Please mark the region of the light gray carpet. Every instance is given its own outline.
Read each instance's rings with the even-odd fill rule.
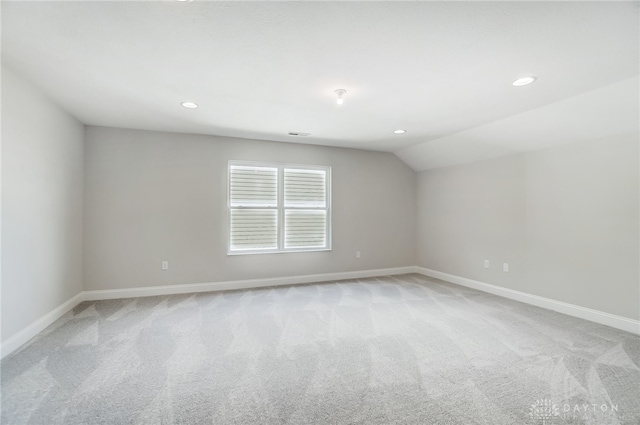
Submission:
[[[293,424],[598,424],[640,424],[640,338],[624,332],[418,275],[399,276],[255,290],[155,297],[83,303],[32,341],[29,345],[2,361],[2,424]]]

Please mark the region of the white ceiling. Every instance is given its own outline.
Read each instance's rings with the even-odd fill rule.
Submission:
[[[419,170],[515,151],[546,147],[531,138],[515,148],[490,146],[471,144],[464,132],[476,127],[487,136],[486,125],[514,117],[510,132],[521,115],[572,97],[580,102],[597,101],[597,96],[580,99],[580,95],[639,75],[638,2],[212,2],[197,0],[190,2],[91,2],[2,2],[2,62],[35,83],[55,101],[85,124],[239,137],[349,147],[395,152],[410,164],[415,154],[430,157],[412,165]],[[522,75],[538,75],[538,82],[518,89],[510,83]],[[348,91],[343,106],[336,105],[334,90],[342,87]],[[468,140],[454,148],[445,142],[459,132]],[[179,106],[182,100],[195,101],[201,107],[190,111]],[[311,132],[308,138],[295,138],[287,135],[288,131]],[[637,89],[620,106],[638,101]],[[404,136],[391,134],[398,127],[408,130]],[[574,109],[560,106],[563,113]]]

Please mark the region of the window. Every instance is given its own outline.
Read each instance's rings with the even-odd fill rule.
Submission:
[[[330,203],[331,167],[287,165],[229,161],[229,195],[228,199],[229,221],[229,254],[311,251],[331,250],[330,226]]]

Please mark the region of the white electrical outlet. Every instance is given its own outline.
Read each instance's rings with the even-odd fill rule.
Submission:
[[[489,260],[484,260],[484,268],[488,268],[486,269],[490,268],[490,264]]]
[[[504,272],[508,272],[509,271],[509,267],[508,263],[503,263],[503,270]]]
[[[361,258],[361,253],[360,251],[356,251],[356,258],[359,259]]]
[[[162,270],[168,270],[169,268],[169,262],[167,261],[162,261]]]

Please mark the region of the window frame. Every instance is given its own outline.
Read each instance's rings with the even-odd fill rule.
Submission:
[[[273,254],[303,252],[320,252],[332,250],[332,222],[331,218],[332,206],[332,167],[328,166],[255,161],[229,160],[227,170],[227,256],[262,254]],[[231,211],[235,208],[239,209],[242,207],[231,207],[231,170],[232,166],[277,168],[277,197],[276,201],[277,219],[277,249],[253,249],[231,250]],[[325,246],[316,248],[312,247],[292,248],[285,248],[285,214],[286,210],[326,210]],[[284,202],[284,169],[325,171],[325,207],[285,207]],[[255,207],[259,209],[274,209],[274,207]]]

